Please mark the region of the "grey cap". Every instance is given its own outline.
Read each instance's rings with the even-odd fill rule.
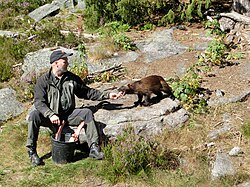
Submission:
[[[69,57],[67,56],[71,56],[74,54],[72,53],[67,53],[61,50],[56,50],[55,52],[54,50],[50,56],[50,64],[51,64],[56,61],[62,58]]]

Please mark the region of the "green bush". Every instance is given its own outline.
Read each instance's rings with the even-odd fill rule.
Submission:
[[[130,38],[123,34],[117,34],[113,36],[114,41],[115,45],[116,45],[120,48],[126,50],[134,50],[136,49],[136,45],[130,40]]]
[[[160,0],[140,0],[142,1],[134,0],[101,0],[103,1],[86,0],[85,21],[85,26],[90,29],[95,29],[109,22],[118,21],[134,26],[140,25],[139,28],[146,23],[150,23],[154,25],[166,25],[170,23],[174,23],[186,21],[197,20],[203,19],[203,12],[210,7],[212,1],[208,0],[193,0],[189,3],[171,0],[166,1]]]
[[[191,103],[193,99],[197,93],[200,86],[201,81],[201,77],[198,74],[195,67],[193,66],[191,66],[187,71],[187,72],[183,78],[177,81],[172,83],[171,88],[172,86],[174,96],[181,101],[187,103]]]
[[[12,77],[12,65],[10,63],[4,62],[0,62],[0,82],[6,81]]]
[[[156,26],[154,24],[150,23],[146,23],[139,29],[143,31],[144,30],[153,30]]]
[[[126,32],[130,29],[130,28],[128,24],[123,24],[120,22],[112,22],[105,24],[103,28],[102,26],[100,29],[98,29],[100,35],[103,39],[107,39],[107,37],[109,41],[111,38],[114,45],[116,45],[118,49],[131,50],[135,50],[136,48],[135,44],[131,41],[132,40],[123,33]]]
[[[210,42],[206,50],[205,51],[206,64],[207,63],[211,65],[215,65],[222,66],[226,64],[227,63],[226,59],[226,55],[225,53],[227,49],[227,48],[222,39],[221,38],[217,39],[216,39]]]
[[[124,131],[124,132],[113,145],[109,145],[105,148],[105,152],[106,158],[110,167],[110,170],[112,170],[112,173],[117,176],[133,174],[137,174],[142,170],[148,170],[150,161],[149,162],[150,150],[150,146],[140,137],[134,133],[132,128],[130,128]]]
[[[189,67],[186,73],[182,78],[177,80],[171,81],[171,87],[173,91],[173,95],[179,100],[180,100],[183,105],[184,108],[193,112],[199,113],[203,113],[207,111],[207,103],[205,99],[197,96],[203,92],[201,88],[202,77],[198,73],[207,71],[206,68],[208,66],[201,66],[199,62],[198,62],[193,65],[193,66]]]
[[[175,169],[178,167],[179,163],[177,158],[177,154],[174,153],[161,146],[157,143],[146,139],[136,134],[132,127],[127,127],[129,128],[124,129],[123,133],[119,136],[117,138],[116,142],[110,144],[104,148],[105,156],[107,162],[103,169],[109,168],[108,176],[110,180],[114,180],[111,182],[117,182],[116,181],[120,176],[120,178],[132,175],[137,175],[143,172],[146,174],[150,174],[150,172],[153,168],[170,169]]]
[[[0,37],[0,53],[2,54],[0,58],[0,81],[5,81],[9,79],[13,76],[12,71],[12,67],[14,64],[18,64],[23,62],[23,59],[26,54],[33,49],[35,49],[35,47],[34,47],[27,42],[27,40],[9,38],[5,37]]]
[[[13,16],[17,14],[26,14],[45,4],[50,3],[54,0],[28,0],[30,1],[24,0],[9,0],[7,1],[1,1],[1,7],[0,9],[3,10],[11,7],[12,11],[11,13]]]
[[[19,29],[23,30],[28,29],[29,29],[29,22],[33,22],[32,21],[28,16],[24,16],[26,15],[37,8],[47,3],[51,3],[53,1],[51,0],[31,0],[27,1],[23,0],[9,0],[7,1],[1,1],[0,6],[0,13],[1,11],[0,20],[0,29],[4,30]]]
[[[47,47],[55,46],[72,47],[77,47],[81,42],[81,38],[79,38],[72,32],[67,33],[69,34],[63,34],[59,31],[63,30],[62,28],[63,24],[62,26],[63,21],[61,20],[54,21],[52,20],[44,20],[38,25],[39,29],[30,32],[31,35],[35,35],[37,36],[32,42],[39,46],[40,48]]]
[[[114,21],[115,22],[110,22],[106,24],[102,27],[99,29],[98,30],[99,34],[104,37],[111,37],[115,34],[117,34],[129,31],[130,27],[128,24],[123,24],[122,22]]]
[[[84,44],[80,44],[78,47],[78,52],[80,57],[79,61],[72,62],[74,63],[69,67],[69,71],[70,71],[79,76],[82,80],[87,81],[88,72],[88,68],[85,60],[86,50]]]
[[[208,34],[215,34],[221,36],[225,35],[225,33],[220,29],[220,25],[218,21],[218,20],[215,19],[211,21],[209,20],[204,23],[205,29],[208,29]]]

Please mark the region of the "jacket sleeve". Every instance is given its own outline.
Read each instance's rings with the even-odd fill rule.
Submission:
[[[37,81],[37,82],[35,86],[34,97],[35,101],[34,104],[36,109],[40,112],[41,112],[44,117],[50,117],[55,113],[50,109],[47,97],[47,90],[46,92],[47,85],[44,77],[40,77]]]
[[[86,99],[91,100],[100,100],[98,101],[102,100],[109,99],[109,92],[102,92],[96,89],[88,87],[80,78],[78,79],[77,77],[76,85],[77,83],[75,93],[77,97]]]

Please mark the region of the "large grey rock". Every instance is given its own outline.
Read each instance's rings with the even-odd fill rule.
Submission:
[[[98,110],[95,114],[95,119],[106,125],[104,131],[107,136],[116,136],[121,133],[124,128],[128,126],[133,126],[137,133],[141,135],[155,135],[160,133],[166,128],[175,128],[181,126],[184,122],[188,120],[189,116],[187,111],[181,108],[180,107],[179,102],[173,100],[169,98],[166,98],[157,103],[147,107],[118,107],[117,110],[113,109],[113,110],[101,109]]]
[[[155,31],[151,37],[143,41],[136,42],[136,45],[143,54],[145,63],[152,63],[153,61],[161,59],[174,55],[184,52],[187,48],[188,47],[184,46],[173,40],[173,29],[167,29],[165,30],[157,32],[156,33]]]
[[[50,15],[58,11],[63,8],[75,8],[74,5],[74,0],[55,0],[50,4],[46,4],[36,9],[28,14],[28,16],[35,20],[37,22]],[[78,0],[76,8],[79,9],[84,9],[86,8],[85,1],[83,0]]]
[[[212,172],[212,178],[213,180],[219,177],[227,176],[230,175],[234,175],[235,173],[235,169],[232,162],[227,154],[223,153],[219,153],[216,155],[216,159],[213,165]]]
[[[222,105],[230,103],[234,103],[238,102],[243,101],[247,98],[248,98],[250,94],[250,90],[248,87],[247,89],[243,91],[238,95],[237,95],[230,97],[222,97],[211,99],[210,98],[207,102],[209,107],[210,106],[215,106]]]
[[[13,89],[9,88],[2,88],[4,89],[0,89],[0,122],[7,120],[13,117],[15,117],[19,115],[23,112],[24,109],[22,103],[18,102],[16,98],[16,93]]]
[[[21,78],[23,80],[28,81],[33,77],[31,76],[36,76],[38,75],[45,70],[49,69],[50,67],[49,59],[52,52],[50,48],[45,48],[34,52],[29,53],[24,57],[24,62],[22,66],[23,74]],[[125,55],[126,56],[116,58],[109,61],[105,61],[95,62],[88,61],[87,56],[84,60],[88,68],[88,74],[104,71],[115,66],[121,65],[120,61],[122,62],[130,60],[133,60],[135,54],[132,52]],[[78,64],[80,65],[82,62],[82,60],[78,51],[77,50],[69,49],[62,47],[58,47],[59,48],[55,50],[58,50],[60,49],[68,53],[73,53],[73,56],[69,56],[68,58],[69,62],[69,68]]]
[[[39,75],[39,73],[45,70],[50,68],[50,64],[49,59],[50,61],[50,56],[52,52],[50,48],[46,48],[35,52],[29,53],[25,56],[23,65],[22,66],[23,74],[21,78],[21,79],[25,80],[29,80],[31,75]],[[68,57],[70,65],[71,64],[73,64],[74,60],[76,60],[78,56],[78,52],[72,49],[69,49],[61,47],[57,50],[61,49],[68,53],[73,53],[73,55]]]
[[[28,14],[28,16],[35,20],[37,22],[41,20],[54,12],[59,10],[61,6],[61,3],[56,1],[55,1],[50,4],[46,4],[36,9]]]

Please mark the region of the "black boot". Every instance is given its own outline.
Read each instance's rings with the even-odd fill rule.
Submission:
[[[89,157],[94,158],[98,160],[99,160],[103,159],[104,155],[104,153],[100,151],[100,148],[98,144],[96,143],[92,143],[92,146],[91,144],[90,150]]]
[[[38,155],[37,156],[37,152],[35,148],[29,147],[28,150],[28,154],[30,159],[33,166],[37,166],[42,164],[42,162]]]

